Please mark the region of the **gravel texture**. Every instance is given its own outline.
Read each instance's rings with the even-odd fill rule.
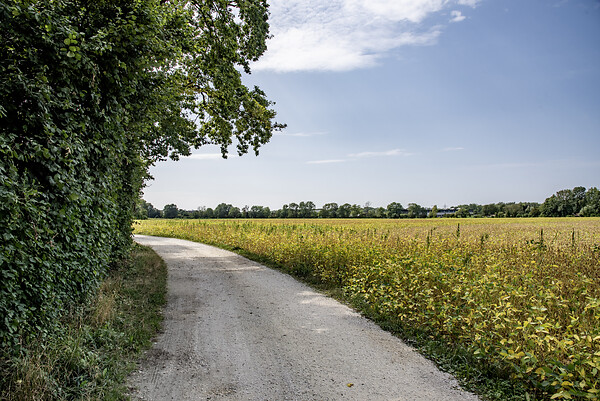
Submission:
[[[438,370],[434,365],[408,346],[349,308],[313,290],[289,276],[263,266],[231,252],[202,244],[182,240],[136,235],[135,241],[150,246],[166,261],[169,270],[167,303],[163,330],[129,382],[133,399],[152,400],[384,400],[477,400],[476,396],[463,391],[451,376]]]

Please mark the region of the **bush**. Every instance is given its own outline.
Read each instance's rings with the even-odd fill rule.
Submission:
[[[158,0],[138,0],[82,2],[75,0],[9,0],[0,3],[0,210],[0,348],[18,351],[20,343],[53,332],[62,311],[90,296],[111,265],[127,254],[131,241],[131,223],[148,167],[160,159],[190,154],[190,147],[215,142],[225,155],[234,135],[238,141],[238,154],[246,153],[250,145],[256,152],[280,125],[270,122],[275,114],[261,89],[250,90],[241,84],[240,66],[249,73],[248,62],[263,53],[268,32],[266,3],[259,0],[244,1],[233,11],[226,2],[166,2]],[[188,118],[193,113],[204,116],[199,126]]]

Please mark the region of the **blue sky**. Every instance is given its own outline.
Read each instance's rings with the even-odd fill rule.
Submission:
[[[209,146],[196,150],[191,157],[160,163],[150,170],[155,179],[149,182],[143,197],[159,209],[171,202],[187,210],[227,202],[239,207],[257,205],[279,208],[284,204],[311,200],[319,207],[328,202],[366,204],[384,207],[391,202],[417,203],[423,206],[526,201],[542,202],[558,190],[577,186],[600,187],[600,0],[271,0],[271,39],[267,53],[253,67],[252,74],[244,78],[248,85],[259,85],[276,104],[277,121],[289,124],[286,130],[274,136],[256,158],[252,153],[238,158],[234,153],[226,160],[220,159],[218,148]]]

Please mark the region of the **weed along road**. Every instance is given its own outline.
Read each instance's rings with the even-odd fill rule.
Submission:
[[[135,374],[130,379],[134,399],[153,400],[367,400],[477,400],[476,396],[462,391],[452,377],[439,371],[434,365],[402,342],[349,308],[312,290],[289,276],[263,266],[230,252],[202,244],[182,240],[136,235],[135,241],[150,246],[165,260],[169,268],[168,297],[163,331]]]

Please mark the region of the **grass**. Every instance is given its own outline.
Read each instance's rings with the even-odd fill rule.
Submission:
[[[150,248],[136,245],[130,259],[111,271],[99,289],[97,295],[87,304],[71,311],[64,316],[63,329],[53,337],[43,341],[24,345],[22,353],[16,356],[5,356],[0,359],[0,400],[12,401],[23,400],[123,400],[128,399],[125,380],[133,369],[141,351],[151,345],[151,340],[160,328],[162,320],[161,310],[166,301],[166,265]]]

